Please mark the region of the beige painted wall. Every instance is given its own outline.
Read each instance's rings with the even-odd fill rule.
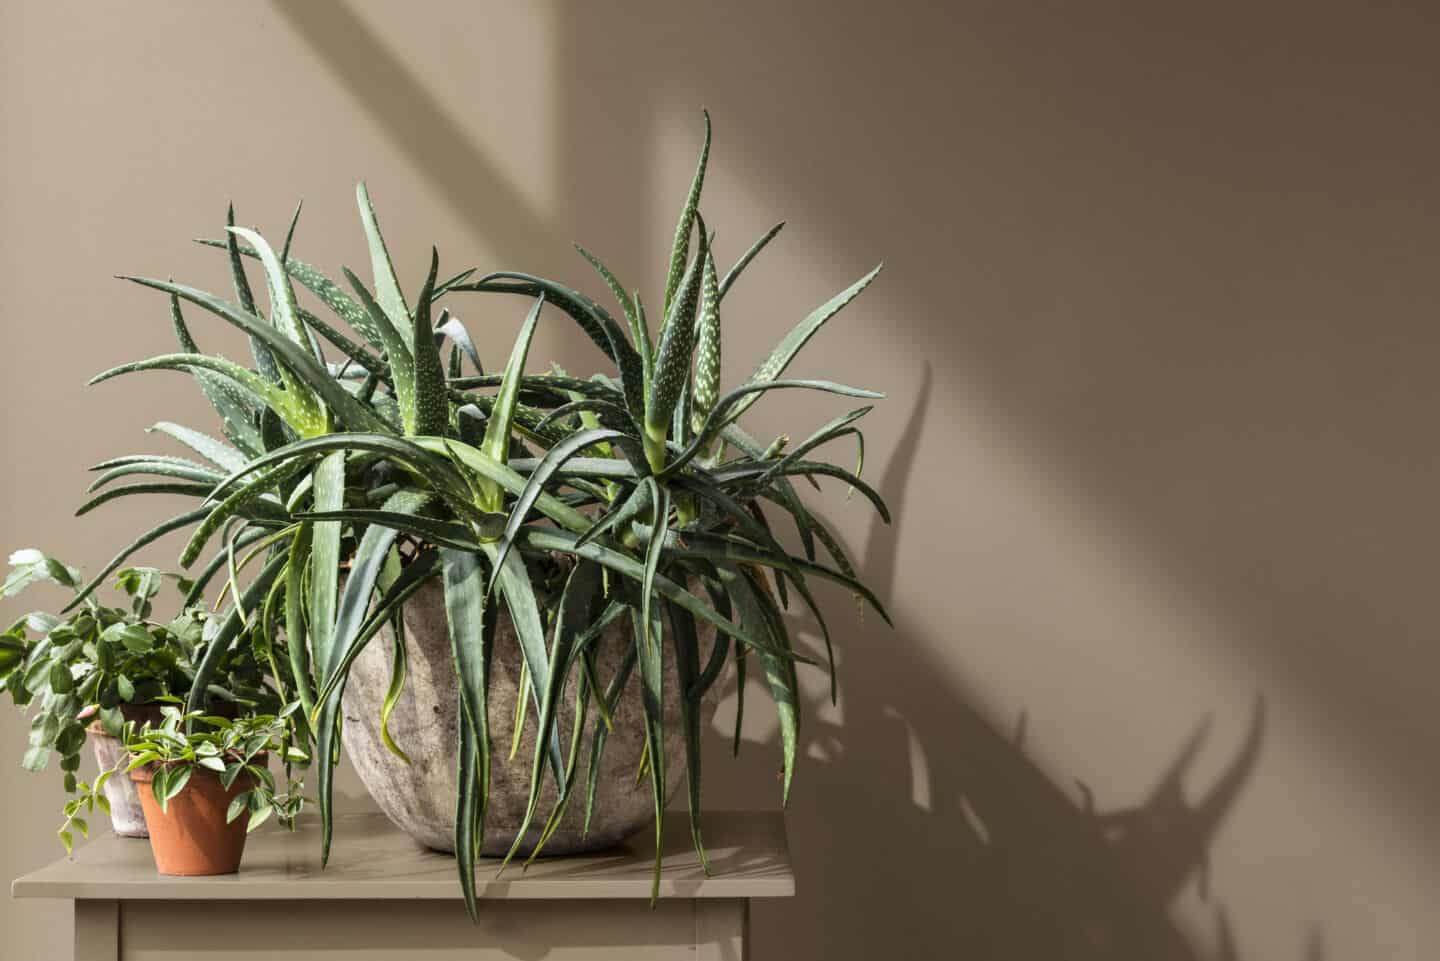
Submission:
[[[222,264],[187,238],[212,235],[229,198],[245,220],[278,234],[298,197],[307,201],[296,252],[328,268],[365,259],[350,190],[368,178],[409,284],[433,240],[452,263],[532,268],[596,288],[567,243],[583,239],[632,283],[653,291],[696,145],[700,104],[713,110],[717,136],[706,210],[727,259],[777,217],[791,227],[728,302],[727,379],[733,383],[804,312],[884,257],[883,279],[812,346],[798,370],[890,391],[871,424],[868,470],[899,510],[889,530],[837,495],[824,502],[897,615],[897,631],[846,623],[841,706],[813,712],[790,818],[802,894],[754,913],[759,958],[1426,959],[1440,945],[1435,619],[1437,365],[1440,24],[1433,15],[1335,4],[872,4],[830,4],[8,3],[0,7],[0,265],[6,467],[0,478],[2,545],[42,545],[92,569],[150,513],[124,506],[72,521],[88,465],[103,456],[164,446],[140,430],[157,419],[204,420],[191,386],[166,373],[84,389],[89,373],[169,347],[162,301],[108,278],[113,273],[171,274],[223,290]],[[52,859],[56,785],[18,770],[23,720],[0,714],[0,877]],[[721,807],[775,802],[771,720],[756,710],[740,763],[710,763],[711,798]],[[0,953],[6,958],[66,958],[64,907],[0,901]],[[761,432],[806,431],[835,408],[786,397],[755,408]],[[477,301],[464,318],[496,352],[519,323],[515,307]],[[538,353],[589,371],[591,350],[558,323],[542,332]],[[196,318],[201,342],[228,343],[225,332]]]

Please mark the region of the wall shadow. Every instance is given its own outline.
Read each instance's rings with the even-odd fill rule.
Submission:
[[[1244,743],[1233,749],[1219,774],[1191,800],[1185,777],[1205,743],[1210,723],[1201,722],[1145,797],[1129,807],[1098,811],[1085,785],[1064,785],[1025,754],[1025,717],[1005,732],[952,687],[900,610],[894,630],[837,638],[843,677],[866,680],[842,685],[843,725],[817,719],[819,702],[808,704],[795,788],[787,818],[798,869],[798,897],[791,903],[757,903],[751,918],[758,952],[785,957],[942,959],[976,957],[1005,961],[1064,958],[1076,961],[1242,961],[1222,908],[1215,911],[1225,939],[1220,955],[1176,921],[1172,909],[1192,884],[1207,898],[1208,849],[1259,762],[1265,731],[1264,700],[1256,698]],[[927,422],[931,377],[928,366],[914,408],[878,487],[892,506],[896,527],[908,506],[901,496]],[[899,541],[876,519],[861,566],[865,581],[884,598],[893,590]],[[774,740],[742,747],[741,778],[755,786],[773,778],[778,749]],[[726,738],[710,738],[711,774],[725,764]],[[800,619],[796,629],[813,637],[814,623]]]

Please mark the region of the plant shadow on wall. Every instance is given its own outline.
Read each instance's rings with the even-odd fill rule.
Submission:
[[[999,730],[947,683],[941,666],[929,660],[926,644],[909,633],[903,611],[897,612],[895,636],[873,645],[856,636],[843,645],[842,726],[822,718],[823,698],[807,705],[802,734],[801,789],[790,801],[792,840],[801,869],[800,898],[795,904],[757,905],[753,922],[757,940],[815,957],[982,958],[1019,961],[1054,958],[1130,961],[1243,960],[1222,905],[1214,905],[1214,949],[1207,948],[1171,916],[1176,903],[1193,883],[1208,901],[1208,849],[1259,762],[1265,729],[1264,701],[1256,699],[1246,736],[1210,783],[1186,792],[1186,775],[1205,745],[1210,724],[1202,721],[1140,803],[1119,809],[1098,810],[1086,787],[1059,784],[1025,753],[1025,717],[1011,734]],[[895,505],[897,530],[907,505],[902,494],[923,430],[930,389],[928,366],[918,400],[878,489]],[[894,583],[898,537],[876,536],[873,528],[861,568],[868,582],[887,597]],[[739,762],[757,766],[745,775],[764,778],[777,749],[773,744],[745,744]],[[1322,961],[1324,948],[1316,937],[1308,946],[1305,961]],[[810,911],[824,916],[801,920]]]

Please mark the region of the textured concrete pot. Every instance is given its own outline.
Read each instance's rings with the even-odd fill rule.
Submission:
[[[110,818],[114,832],[121,837],[146,838],[148,834],[141,801],[135,785],[130,778],[122,775],[108,778],[103,789],[110,806]],[[113,769],[124,753],[121,739],[106,732],[97,719],[88,725],[87,732],[97,764],[97,770],[103,771]],[[162,716],[158,705],[138,705],[122,704],[120,708],[124,719],[142,725],[147,722],[158,724]]]
[[[457,683],[453,670],[441,584],[432,579],[405,606],[408,679],[389,723],[391,736],[412,760],[409,767],[385,747],[380,736],[380,715],[393,664],[394,636],[387,626],[370,643],[353,664],[343,699],[343,750],[374,799],[395,824],[426,847],[452,852],[458,740]],[[594,815],[588,836],[582,838],[584,795],[577,787],[561,825],[543,849],[545,855],[565,855],[613,846],[653,822],[653,807],[648,778],[637,785],[635,776],[642,755],[643,739],[636,673],[618,710],[602,759]],[[520,748],[513,762],[508,762],[522,661],[512,626],[503,606],[498,621],[489,701],[492,744],[490,793],[483,854],[504,855],[524,819],[537,722],[532,707],[525,714]],[[671,795],[683,785],[684,743],[679,727],[680,701],[672,657],[667,657],[665,692],[667,779]],[[597,640],[596,666],[604,683],[615,675],[631,638],[626,620]],[[556,798],[555,784],[547,769],[537,819],[520,850],[529,853]],[[567,702],[559,713],[557,724],[565,751],[574,719],[573,704]],[[582,778],[588,770],[592,738],[585,736],[577,770]],[[715,638],[713,628],[701,626],[702,658]],[[714,696],[704,706],[702,721],[707,725],[714,716]],[[592,707],[587,725],[599,718]]]

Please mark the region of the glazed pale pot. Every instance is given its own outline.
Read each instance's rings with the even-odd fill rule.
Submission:
[[[342,737],[345,756],[382,810],[400,828],[427,848],[453,853],[458,739],[458,684],[453,668],[442,587],[437,578],[424,585],[404,606],[407,683],[388,723],[392,738],[411,760],[409,767],[382,743],[380,729],[381,710],[391,678],[395,640],[388,626],[378,633],[354,662],[344,691]],[[542,849],[545,856],[571,854],[611,847],[654,822],[649,777],[636,781],[644,744],[636,671],[618,707],[601,762],[594,812],[588,834],[584,834],[584,786],[598,714],[591,705],[577,770],[578,782],[559,828]],[[491,779],[483,855],[505,855],[524,818],[535,746],[536,715],[533,697],[527,706],[518,753],[509,761],[522,660],[513,626],[502,605],[498,618],[490,685]],[[667,655],[664,681],[668,796],[682,787],[685,767],[678,684],[672,657]],[[628,618],[622,618],[595,642],[597,675],[605,685],[616,675],[625,650],[633,643]],[[519,851],[531,851],[558,795],[547,764],[537,816]],[[556,717],[562,752],[567,757],[574,716],[574,680]],[[714,628],[700,625],[702,657],[714,641]],[[709,726],[717,698],[713,693],[702,706],[702,724]]]

